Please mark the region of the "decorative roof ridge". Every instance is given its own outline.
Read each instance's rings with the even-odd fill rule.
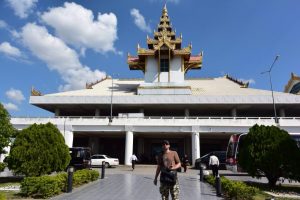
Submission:
[[[93,86],[107,79],[108,78],[107,74],[103,79],[99,80],[94,81],[96,82],[86,83],[86,89],[93,89]]]
[[[291,77],[288,82],[284,89],[284,92],[288,93],[290,88],[291,88],[293,81],[298,80],[300,81],[300,77],[296,75],[296,74],[292,72],[291,75]]]
[[[243,88],[248,88],[249,84],[249,80],[248,82],[244,82],[235,78],[232,77],[227,74],[226,73],[225,78],[228,78],[226,79],[230,80],[238,84]]]
[[[120,78],[117,80],[122,81],[136,81],[134,80],[139,81],[144,81],[144,79],[142,78]]]
[[[43,96],[43,94],[39,91],[34,88],[34,86],[32,86],[31,89],[31,96]]]
[[[196,77],[192,78],[194,77],[190,77],[185,79],[186,80],[213,80],[216,78],[206,77]]]

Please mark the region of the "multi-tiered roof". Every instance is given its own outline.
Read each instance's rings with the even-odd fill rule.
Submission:
[[[171,25],[166,6],[164,6],[160,20],[160,23],[158,24],[157,31],[154,32],[154,39],[147,37],[148,49],[142,48],[138,45],[137,50],[137,56],[132,56],[128,54],[128,58],[127,62],[128,62],[130,70],[141,70],[145,72],[146,65],[145,59],[149,56],[154,56],[158,57],[159,51],[169,49],[171,56],[181,56],[184,60],[184,66],[183,64],[185,74],[189,69],[197,69],[201,68],[202,64],[202,55],[203,57],[202,51],[199,55],[193,56],[191,54],[192,46],[190,43],[186,48],[181,48],[182,39],[182,35],[176,38],[176,34],[173,30]]]

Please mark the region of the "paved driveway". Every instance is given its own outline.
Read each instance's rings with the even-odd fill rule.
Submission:
[[[74,189],[72,193],[66,193],[51,199],[60,200],[95,200],[99,199],[104,200],[160,200],[159,186],[154,186],[153,181],[155,167],[137,166],[136,171],[131,171],[129,167],[120,166],[120,167],[106,170],[106,179],[101,179],[81,187]],[[180,199],[185,200],[193,200],[197,199],[210,200],[217,200],[222,198],[216,197],[216,192],[211,186],[205,183],[200,183],[197,171],[190,170],[188,173],[179,173],[180,195]]]

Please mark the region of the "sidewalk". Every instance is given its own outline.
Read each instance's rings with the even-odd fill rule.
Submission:
[[[155,166],[143,166],[137,165],[135,171],[132,171],[130,167],[124,166],[120,166],[116,168],[110,168],[106,170],[106,175],[105,179],[101,179],[81,187],[74,189],[72,193],[65,193],[54,198],[51,199],[56,200],[95,200],[99,199],[104,200],[157,200],[161,199],[159,192],[159,186],[154,186],[153,181],[155,170]],[[187,173],[178,173],[180,189],[180,199],[185,200],[203,199],[204,200],[218,200],[223,198],[217,198],[214,188],[206,183],[200,183],[199,179],[198,170],[189,169]],[[94,169],[101,171],[101,167],[100,169]]]

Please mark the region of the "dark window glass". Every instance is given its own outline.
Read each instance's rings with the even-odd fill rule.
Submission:
[[[295,84],[291,90],[290,93],[295,94],[297,94],[300,90],[300,82],[296,84]]]
[[[160,62],[160,72],[169,72],[169,60],[167,59],[161,59]]]
[[[99,159],[105,159],[105,157],[103,156],[99,156]]]

